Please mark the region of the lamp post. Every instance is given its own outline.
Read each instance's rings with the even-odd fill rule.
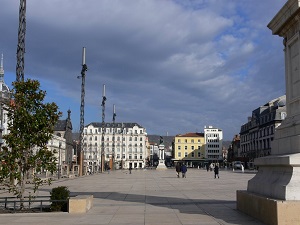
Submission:
[[[58,167],[58,179],[60,179],[61,175],[61,143],[59,140],[59,152]]]
[[[102,138],[101,142],[102,140],[101,151],[101,172],[103,173],[104,169],[104,165],[105,155],[104,157],[105,151],[104,151],[105,149],[104,144],[105,128],[105,103],[106,99],[105,88],[105,83],[103,86],[102,105],[101,103],[102,109]]]
[[[85,74],[87,70],[86,59],[86,49],[87,48],[83,47],[82,56],[82,65],[81,76],[76,77],[78,78],[82,77],[81,92],[81,97],[80,116],[80,152],[79,163],[80,161],[79,168],[79,176],[82,176],[83,174],[83,156],[84,158],[83,149],[83,139],[84,121],[84,107],[85,89]]]
[[[113,123],[113,139],[112,154],[112,167],[110,168],[114,169],[115,153],[115,126],[116,110],[115,105],[113,105],[113,121],[112,119]]]

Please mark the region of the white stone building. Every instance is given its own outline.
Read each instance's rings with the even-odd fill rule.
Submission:
[[[223,144],[223,132],[221,129],[215,128],[212,126],[205,126],[204,128],[205,148],[205,158],[212,161],[223,160],[222,148]]]
[[[272,100],[261,106],[252,111],[252,116],[248,118],[248,122],[241,126],[240,135],[241,156],[249,158],[250,161],[252,161],[256,158],[271,155],[271,143],[273,142],[275,131],[280,126],[282,121],[286,118],[287,114],[286,109],[286,95],[284,95]]]
[[[113,169],[126,169],[130,167],[135,168],[143,168],[145,165],[145,161],[148,155],[146,143],[147,141],[147,136],[146,129],[136,123],[104,123],[103,127],[101,122],[93,122],[85,126],[84,130],[83,139],[84,169],[85,173],[89,169],[93,172],[99,172],[101,167],[101,152],[104,151],[104,161],[105,165],[110,165],[113,161]],[[103,128],[105,132],[101,132]],[[102,137],[104,137],[104,141],[102,141]]]
[[[7,111],[5,106],[10,102],[10,99],[11,93],[7,85],[5,84],[4,79],[3,57],[3,54],[1,55],[0,70],[0,136],[0,145],[4,144],[4,139],[3,141],[2,135],[8,134],[8,119],[7,115],[8,111]]]

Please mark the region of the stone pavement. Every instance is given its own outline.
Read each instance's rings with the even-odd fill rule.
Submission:
[[[220,179],[214,179],[213,172],[207,172],[206,170],[188,169],[187,178],[176,178],[175,168],[165,170],[133,170],[131,175],[125,170],[111,171],[109,175],[106,173],[80,177],[73,179],[62,179],[58,181],[54,181],[51,186],[42,186],[39,195],[49,195],[49,191],[54,187],[59,186],[67,186],[72,194],[79,194],[83,195],[92,194],[94,197],[94,204],[92,209],[85,214],[72,214],[60,212],[48,213],[6,214],[0,214],[0,224],[18,225],[33,224],[56,224],[73,225],[82,224],[135,225],[245,225],[263,225],[260,222],[236,210],[236,190],[245,190],[247,187],[247,181],[253,177],[255,173],[238,171],[220,170]],[[5,196],[5,193],[1,192],[0,196]]]

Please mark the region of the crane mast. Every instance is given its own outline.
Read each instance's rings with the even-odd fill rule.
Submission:
[[[24,81],[24,62],[25,48],[25,44],[26,24],[26,0],[20,0],[19,15],[19,21],[18,36],[17,55],[16,75],[16,81]]]

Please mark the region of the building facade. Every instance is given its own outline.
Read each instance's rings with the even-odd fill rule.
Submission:
[[[3,58],[3,54],[1,55],[0,70],[0,145],[4,144],[4,140],[2,137],[2,135],[8,134],[8,119],[7,115],[8,111],[6,109],[5,105],[9,104],[10,102],[11,97],[11,93],[8,87],[4,81],[4,75]]]
[[[205,145],[205,158],[209,161],[215,162],[218,161],[222,161],[223,159],[223,153],[222,149],[223,145],[223,132],[222,130],[218,128],[214,128],[213,126],[206,126],[204,127]]]
[[[271,154],[271,143],[274,137],[274,133],[276,129],[286,117],[286,96],[284,95],[276,99],[272,100],[264,105],[252,111],[252,116],[248,118],[248,122],[241,126],[240,134],[241,156],[244,157],[248,157],[250,162],[256,158],[266,156]]]
[[[131,166],[133,168],[144,168],[146,159],[148,157],[147,150],[147,136],[146,129],[136,123],[108,123],[92,122],[84,127],[83,142],[84,166],[84,171],[89,170],[94,173],[96,172],[100,172],[101,164],[101,157],[103,160],[104,165],[114,167],[111,169],[127,169]],[[103,155],[101,154],[103,150]],[[103,136],[104,140],[102,141]]]
[[[66,119],[64,120],[58,120],[54,128],[54,135],[60,137],[64,138],[65,144],[64,159],[64,164],[68,165],[70,169],[72,164],[74,152],[73,146],[72,129],[71,115],[71,111],[69,110],[67,111],[68,115]]]
[[[202,133],[188,133],[184,134],[178,135],[175,136],[174,147],[174,159],[175,163],[178,162],[183,162],[189,167],[195,167],[200,166],[203,164],[205,155],[205,141],[204,134]]]

